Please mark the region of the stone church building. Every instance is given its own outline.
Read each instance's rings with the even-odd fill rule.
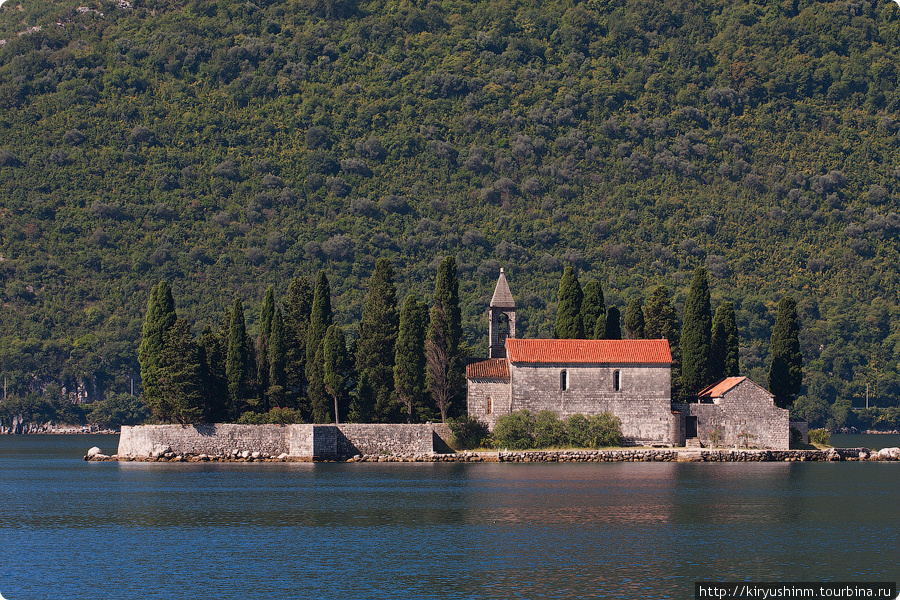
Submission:
[[[667,340],[590,340],[520,339],[515,337],[515,304],[502,268],[489,309],[489,358],[470,362],[466,369],[468,414],[486,422],[492,430],[499,417],[524,409],[534,412],[549,410],[564,418],[576,414],[592,415],[608,411],[620,419],[626,443],[637,445],[684,446],[686,440],[708,444],[715,441],[721,446],[739,445],[783,449],[788,447],[788,411],[775,407],[771,394],[745,378],[731,378],[702,392],[698,404],[671,404],[671,353]]]

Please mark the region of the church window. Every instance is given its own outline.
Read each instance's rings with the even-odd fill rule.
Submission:
[[[620,391],[621,387],[621,378],[620,371],[616,370],[613,374],[613,379],[614,391]]]
[[[569,387],[569,382],[568,371],[564,370],[560,374],[560,389],[565,392]]]

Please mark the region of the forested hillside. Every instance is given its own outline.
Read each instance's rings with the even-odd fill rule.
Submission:
[[[661,284],[669,286],[680,311],[695,266],[707,266],[714,305],[733,300],[741,336],[741,371],[765,384],[769,340],[779,299],[789,292],[799,303],[806,392],[799,408],[820,422],[864,401],[866,382],[878,405],[896,405],[900,399],[897,259],[900,191],[900,89],[900,8],[893,1],[600,0],[572,1],[456,0],[425,2],[330,0],[185,1],[8,0],[0,9],[0,330],[0,366],[11,393],[72,391],[81,380],[95,398],[109,391],[125,392],[138,371],[136,352],[150,289],[161,279],[169,280],[182,315],[200,332],[239,297],[248,309],[249,329],[270,283],[283,295],[291,277],[327,271],[337,319],[351,333],[360,319],[366,283],[378,257],[389,257],[396,268],[399,298],[412,290],[428,300],[441,257],[456,255],[467,343],[486,353],[485,307],[503,265],[519,306],[517,335],[551,336],[562,268],[575,265],[582,282],[598,279],[610,306],[624,307]]]

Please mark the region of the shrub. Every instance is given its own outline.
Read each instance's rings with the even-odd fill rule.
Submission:
[[[808,439],[811,444],[823,445],[828,446],[830,441],[830,436],[829,432],[825,429],[816,429],[808,431]]]
[[[526,410],[521,410],[499,418],[493,433],[495,446],[515,450],[567,446],[582,448],[596,448],[622,445],[621,421],[610,413],[588,416],[576,414],[562,422],[553,411],[544,411],[534,414]]]
[[[597,448],[607,446],[620,446],[623,442],[620,419],[609,413],[603,413],[598,415],[587,416],[581,415],[573,415],[566,420],[566,425],[571,446],[589,448]]]
[[[521,410],[499,418],[493,432],[494,444],[499,447],[515,450],[522,450],[534,447],[534,416],[528,410]]]
[[[535,415],[533,436],[534,442],[534,447],[538,448],[557,447],[567,445],[568,439],[565,423],[559,420],[558,415],[554,412],[545,410],[539,412]]]
[[[304,422],[300,414],[296,409],[276,407],[265,413],[244,412],[236,423],[240,424],[296,424]]]
[[[483,447],[488,444],[490,437],[490,433],[487,425],[475,417],[468,416],[463,418],[450,420],[449,425],[453,438],[453,446],[457,449],[463,450]]]

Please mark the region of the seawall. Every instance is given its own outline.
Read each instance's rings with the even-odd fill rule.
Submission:
[[[761,450],[737,449],[634,448],[590,450],[499,451],[454,453],[447,443],[450,438],[449,427],[441,424],[254,425],[207,424],[203,425],[154,425],[122,428],[117,455],[105,457],[96,447],[85,456],[85,460],[192,461],[333,461],[374,462],[741,462],[900,461],[900,450],[895,448],[874,452],[864,448],[835,448],[824,450]]]
[[[262,457],[301,460],[345,460],[354,456],[369,455],[414,455],[453,452],[446,443],[450,438],[449,428],[442,424],[411,424],[271,425],[202,424],[198,425],[155,425],[122,427],[117,454],[118,459],[142,459],[181,456],[197,456],[237,458]]]

